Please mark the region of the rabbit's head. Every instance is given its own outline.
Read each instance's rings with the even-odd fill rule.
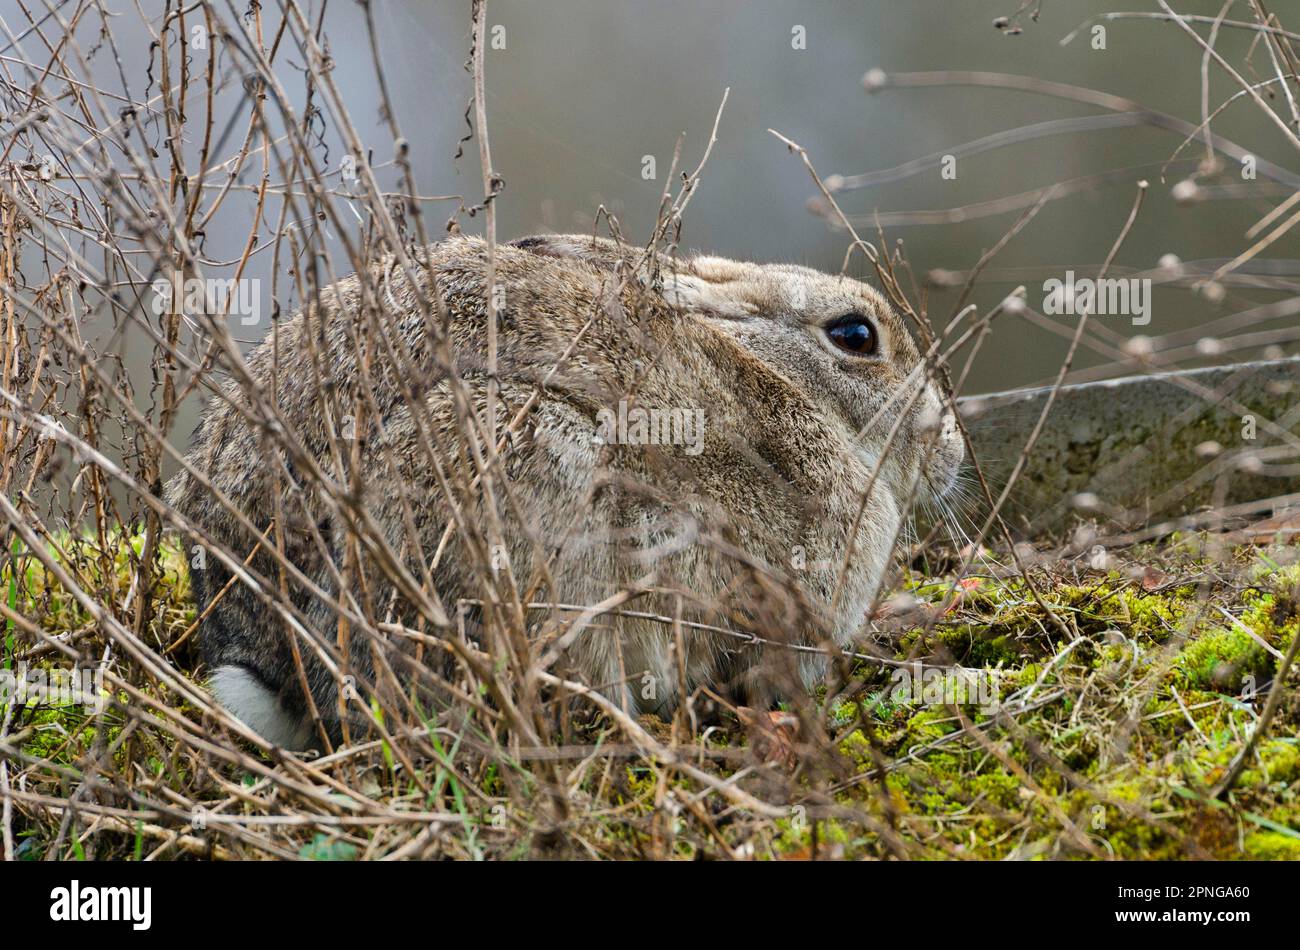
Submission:
[[[654,288],[681,314],[733,342],[739,350],[784,381],[849,433],[868,471],[879,470],[880,487],[902,503],[942,496],[953,486],[964,455],[962,438],[934,366],[923,359],[902,320],[880,293],[861,281],[790,264],[757,264],[704,255],[668,260],[660,257],[652,275],[638,274],[640,284]],[[600,269],[621,270],[645,265],[642,250],[579,234],[524,238],[514,245],[540,254],[581,260]]]
[[[898,479],[892,487],[901,498],[942,496],[952,487],[963,457],[962,439],[949,405],[945,402],[932,366],[927,366],[901,319],[877,291],[860,281],[789,264],[754,264],[701,255],[665,278],[664,295],[677,306],[700,315],[798,388],[827,414],[855,432],[862,457],[873,470],[879,464],[882,479]]]

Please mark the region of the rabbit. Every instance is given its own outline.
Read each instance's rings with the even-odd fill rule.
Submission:
[[[217,702],[272,745],[302,750],[364,723],[365,698],[390,669],[403,684],[438,666],[437,650],[389,635],[395,623],[446,638],[479,631],[484,572],[510,578],[537,603],[591,606],[625,593],[624,610],[594,611],[580,630],[545,624],[550,608],[529,609],[528,632],[552,631],[535,649],[560,649],[557,667],[633,713],[666,715],[700,687],[767,702],[816,685],[827,671],[827,652],[810,644],[850,645],[883,579],[911,500],[947,493],[963,460],[963,441],[944,395],[898,315],[867,283],[790,264],[757,264],[704,255],[668,260],[602,237],[539,235],[496,246],[498,434],[536,397],[503,449],[491,507],[471,484],[473,453],[461,438],[466,410],[487,418],[487,246],[480,238],[456,235],[427,248],[411,275],[389,257],[372,266],[368,292],[355,275],[338,281],[249,352],[245,363],[261,402],[233,383],[205,409],[187,457],[199,478],[184,470],[168,483],[167,498],[203,542],[243,559],[278,516],[281,525],[249,562],[250,585],[211,556],[191,580],[201,615],[200,645]],[[335,479],[386,544],[352,545],[342,509],[324,502],[320,478]],[[380,632],[350,631],[342,648],[335,599],[372,612]],[[500,549],[488,551],[459,526],[446,498],[455,491],[461,519],[492,528]],[[269,607],[267,590],[287,586],[300,628]],[[432,563],[432,589],[423,607],[411,590]],[[373,316],[387,332],[369,336],[361,360],[357,335]],[[297,448],[282,451],[266,432],[288,430]],[[277,542],[296,571],[284,570],[265,550]],[[341,674],[354,678],[357,696],[339,698]],[[213,495],[216,489],[248,518],[243,524]]]

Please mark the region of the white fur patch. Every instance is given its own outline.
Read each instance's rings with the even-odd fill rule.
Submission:
[[[296,751],[306,749],[311,743],[312,733],[308,722],[293,717],[284,710],[276,696],[244,667],[230,665],[216,668],[208,685],[214,696],[223,707],[245,725],[273,745]]]

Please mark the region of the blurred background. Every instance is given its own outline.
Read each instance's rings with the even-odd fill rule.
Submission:
[[[1179,26],[1148,17],[1104,20],[1104,50],[1091,30],[1092,18],[1116,9],[1114,1],[1045,2],[1036,21],[1018,0],[844,0],[799,4],[774,0],[658,0],[654,4],[597,0],[491,0],[489,5],[488,112],[493,160],[505,186],[497,203],[500,240],[543,231],[590,231],[599,206],[613,212],[629,240],[643,242],[650,232],[678,137],[684,134],[682,167],[696,167],[726,88],[730,90],[717,141],[685,220],[683,246],[729,256],[840,270],[849,238],[808,207],[817,190],[802,162],[767,131],[770,127],[803,145],[822,177],[879,172],[931,155],[920,172],[836,195],[865,238],[875,241],[874,213],[884,216],[888,241],[902,240],[932,319],[941,326],[951,315],[964,274],[1015,225],[1026,204],[993,215],[955,210],[1070,180],[1113,174],[1050,203],[989,263],[971,299],[985,312],[1021,283],[1039,308],[1048,278],[1095,275],[1129,215],[1141,178],[1152,186],[1111,274],[1148,274],[1169,253],[1204,273],[1250,246],[1243,233],[1295,189],[1300,173],[1296,151],[1253,103],[1243,97],[1214,121],[1214,134],[1259,157],[1258,177],[1243,181],[1236,161],[1201,179],[1194,203],[1177,203],[1172,192],[1207,154],[1199,139],[1162,178],[1161,170],[1184,136],[1141,124],[1043,135],[957,158],[954,177],[944,178],[937,157],[984,137],[1054,120],[1111,114],[1105,109],[1026,91],[963,87],[885,87],[871,95],[861,82],[866,72],[987,71],[1091,89],[1197,125],[1202,115],[1202,51]],[[470,3],[379,0],[373,4],[382,66],[422,194],[462,196],[467,207],[483,199],[476,142],[462,143],[470,94]],[[1137,329],[1124,317],[1097,318],[1114,334],[1160,337],[1294,294],[1300,281],[1296,238],[1289,235],[1247,265],[1217,294],[1194,293],[1191,280],[1156,285],[1151,324]],[[322,24],[338,84],[384,188],[398,187],[363,15],[357,3],[303,4]],[[969,371],[965,393],[1050,382],[1066,349],[1073,320],[1060,318],[1057,332],[1009,314],[1000,318]],[[122,69],[105,48],[95,52],[91,69],[104,88],[146,93],[156,55],[138,11],[160,18],[161,3],[115,3],[114,37]],[[213,277],[241,254],[262,162],[252,161],[202,244]],[[217,57],[224,84],[214,102],[224,159],[238,147],[250,108],[233,59]],[[1215,41],[1224,56],[1259,82],[1274,70],[1251,31],[1224,27]],[[42,42],[15,0],[0,0],[11,48],[40,64]],[[327,112],[314,123],[317,156],[338,189],[344,149]],[[262,278],[263,314],[272,312],[269,241],[277,216],[268,212],[246,276]],[[282,85],[298,110],[305,103],[300,51],[284,48],[275,63]],[[429,231],[437,236],[459,205],[455,200],[424,202]],[[1215,108],[1240,88],[1212,64],[1207,101]],[[1215,17],[1222,3],[1179,0],[1179,12]],[[1084,345],[1075,369],[1107,366],[1112,357]],[[87,15],[76,33],[87,48],[95,46],[99,25]],[[251,345],[267,328],[266,318],[237,334]],[[175,433],[185,439],[197,407],[186,406]],[[849,265],[853,274],[875,279],[860,255]],[[1221,358],[1257,357],[1262,346],[1230,351]],[[292,310],[291,281],[282,281],[280,306]],[[483,218],[459,215],[461,229],[477,231]],[[129,334],[113,338],[131,363]],[[955,212],[927,223],[911,213]],[[647,155],[656,163],[654,180],[643,178]],[[1181,353],[1181,366],[1213,354]],[[1227,19],[1250,19],[1244,1]],[[263,17],[278,22],[278,5],[266,4]],[[184,144],[192,156],[200,146],[195,133]],[[1136,2],[1129,9],[1159,11],[1155,3]],[[194,52],[193,69],[202,68],[207,52]],[[145,124],[161,135],[156,115]]]

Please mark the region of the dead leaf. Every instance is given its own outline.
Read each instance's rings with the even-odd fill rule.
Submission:
[[[1153,591],[1165,585],[1169,579],[1168,575],[1154,567],[1148,566],[1143,571],[1141,582],[1142,590],[1149,591]]]
[[[750,707],[738,706],[735,712],[749,735],[751,753],[763,763],[792,772],[799,762],[795,747],[799,724],[797,715],[777,710],[762,713]]]

